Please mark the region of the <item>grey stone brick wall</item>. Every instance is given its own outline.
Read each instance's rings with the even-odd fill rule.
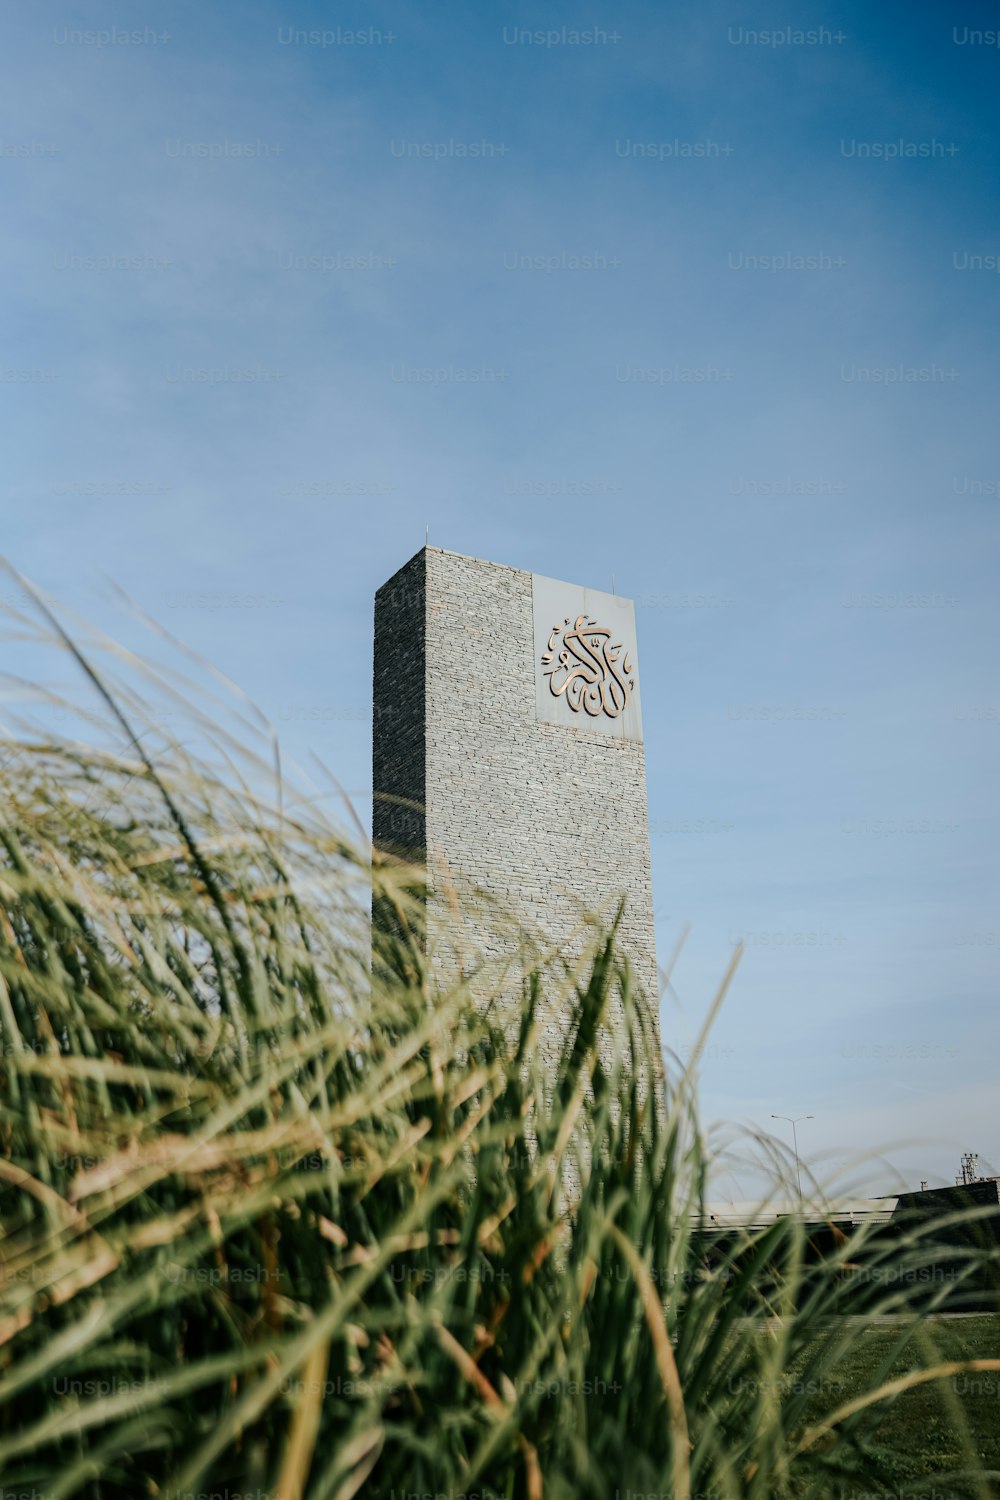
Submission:
[[[373,844],[379,849],[398,857],[423,861],[426,851],[426,600],[425,555],[419,552],[377,591],[375,602],[373,691]]]
[[[579,952],[586,942],[580,923],[587,913],[612,914],[622,896],[626,901],[620,939],[643,989],[655,1003],[658,993],[643,744],[537,720],[531,573],[426,547],[379,591],[376,604],[374,789],[376,810],[387,793],[424,802],[423,848],[428,870],[428,941],[442,970],[454,965],[454,905],[461,912],[470,949],[500,956],[513,951],[512,931],[523,926],[566,953]],[[383,800],[374,824],[376,845],[399,849]],[[448,909],[452,886],[459,897]]]

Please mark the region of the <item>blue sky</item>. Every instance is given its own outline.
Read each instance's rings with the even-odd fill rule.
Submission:
[[[240,684],[280,728],[290,756],[321,755],[363,806],[370,784],[371,607],[374,589],[424,541],[604,589],[637,599],[660,958],[691,927],[663,1012],[664,1040],[687,1047],[740,935],[748,950],[703,1067],[705,1117],[770,1126],[770,1113],[813,1113],[801,1141],[817,1172],[894,1141],[868,1183],[950,1179],[965,1148],[1000,1170],[995,1114],[1000,923],[996,874],[998,452],[996,370],[1000,49],[975,35],[996,26],[986,5],[779,7],[612,5],[499,6],[445,0],[424,6],[164,0],[7,5],[0,132],[4,314],[0,397],[6,466],[2,551],[45,590],[121,636],[133,628],[113,599],[109,578]]]

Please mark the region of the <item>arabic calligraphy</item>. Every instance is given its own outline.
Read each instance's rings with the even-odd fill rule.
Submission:
[[[622,642],[612,644],[611,632],[586,615],[580,614],[573,623],[566,617],[563,626],[554,625],[541,660],[553,697],[563,696],[573,713],[584,712],[593,718],[603,714],[612,719],[618,718],[626,709],[635,684],[629,653],[622,654]]]

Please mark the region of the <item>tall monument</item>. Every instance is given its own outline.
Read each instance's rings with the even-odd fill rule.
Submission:
[[[376,848],[427,863],[428,941],[438,963],[447,964],[448,943],[435,944],[458,910],[474,951],[509,952],[504,919],[538,933],[565,952],[584,946],[583,914],[611,914],[625,897],[619,944],[655,1011],[658,996],[638,654],[633,603],[625,598],[428,546],[420,550],[375,594],[373,836]]]

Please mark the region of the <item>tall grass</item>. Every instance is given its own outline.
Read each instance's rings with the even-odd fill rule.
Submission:
[[[703,1497],[825,1496],[885,1490],[893,1456],[878,1445],[884,1378],[900,1350],[913,1351],[912,1384],[935,1375],[926,1312],[955,1297],[955,1285],[920,1280],[931,1250],[919,1229],[892,1247],[860,1234],[817,1256],[794,1218],[713,1243],[703,1206],[709,1158],[696,1118],[692,1074],[673,1076],[664,1095],[656,1036],[610,927],[595,940],[584,969],[529,971],[512,1010],[510,969],[442,983],[423,955],[420,872],[371,860],[318,814],[256,792],[237,774],[136,727],[139,700],[115,688],[104,705],[120,741],[97,749],[48,736],[7,743],[0,782],[0,1491],[56,1500],[236,1494],[314,1500],[370,1496]],[[865,1329],[850,1313],[899,1317],[893,1349],[860,1392],[839,1379]],[[555,1004],[567,1019],[557,1068],[541,1061],[539,1026]],[[989,1494],[969,1440],[967,1494]]]

